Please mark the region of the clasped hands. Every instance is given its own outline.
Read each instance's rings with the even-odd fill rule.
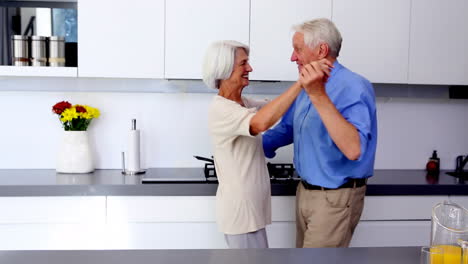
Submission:
[[[300,71],[299,76],[299,82],[306,92],[311,96],[318,96],[326,94],[325,89],[325,84],[329,76],[330,76],[331,68],[333,68],[333,64],[329,60],[324,58],[316,61],[312,61],[311,63],[304,65]]]

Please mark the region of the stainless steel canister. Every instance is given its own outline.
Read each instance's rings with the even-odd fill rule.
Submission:
[[[50,37],[49,38],[49,66],[58,67],[64,67],[65,65],[65,39],[64,37],[56,36],[52,36]]]
[[[17,35],[13,35],[12,38],[12,62],[14,66],[29,66],[29,53],[28,38],[27,36]]]
[[[31,39],[31,65],[34,66],[46,66],[47,61],[46,50],[46,37],[38,36],[32,36]]]

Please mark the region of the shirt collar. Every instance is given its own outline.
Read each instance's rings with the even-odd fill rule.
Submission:
[[[339,60],[335,60],[335,61],[333,64],[334,68],[332,68],[332,70],[330,74],[330,76],[325,84],[325,87],[327,91],[331,91],[329,90],[334,88],[331,87],[335,86],[333,84],[335,79],[336,79],[335,77],[337,74],[343,67],[338,61]]]
[[[339,60],[335,60],[334,64],[333,62],[334,69],[333,67],[330,75],[330,78],[334,77],[338,71],[342,68],[344,67],[337,61]]]

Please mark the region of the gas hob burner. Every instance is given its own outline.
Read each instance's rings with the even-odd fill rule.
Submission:
[[[295,170],[293,164],[289,163],[269,163],[268,161],[267,165],[271,181],[272,180],[289,180],[294,178],[294,174]]]
[[[281,181],[292,180],[296,179],[294,175],[295,170],[293,164],[289,163],[273,163],[267,162],[267,166],[271,181]],[[194,156],[196,159],[207,162],[204,165],[204,175],[207,181],[213,181],[217,180],[217,176],[215,168],[213,156],[212,159],[198,156]]]

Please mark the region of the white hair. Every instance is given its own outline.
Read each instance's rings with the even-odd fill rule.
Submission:
[[[216,42],[210,45],[206,52],[203,65],[203,80],[206,85],[210,88],[215,89],[219,89],[220,80],[225,80],[229,78],[232,72],[235,61],[236,52],[238,48],[244,49],[248,56],[249,53],[249,47],[246,45],[236,41],[230,40],[225,40]]]
[[[327,43],[330,49],[330,55],[335,58],[339,56],[340,48],[341,50],[342,39],[341,35],[339,31],[331,20],[324,18],[316,19],[304,22],[304,23],[293,26],[293,30],[300,33],[304,34],[304,43],[310,48],[315,48],[318,44],[323,43]]]

